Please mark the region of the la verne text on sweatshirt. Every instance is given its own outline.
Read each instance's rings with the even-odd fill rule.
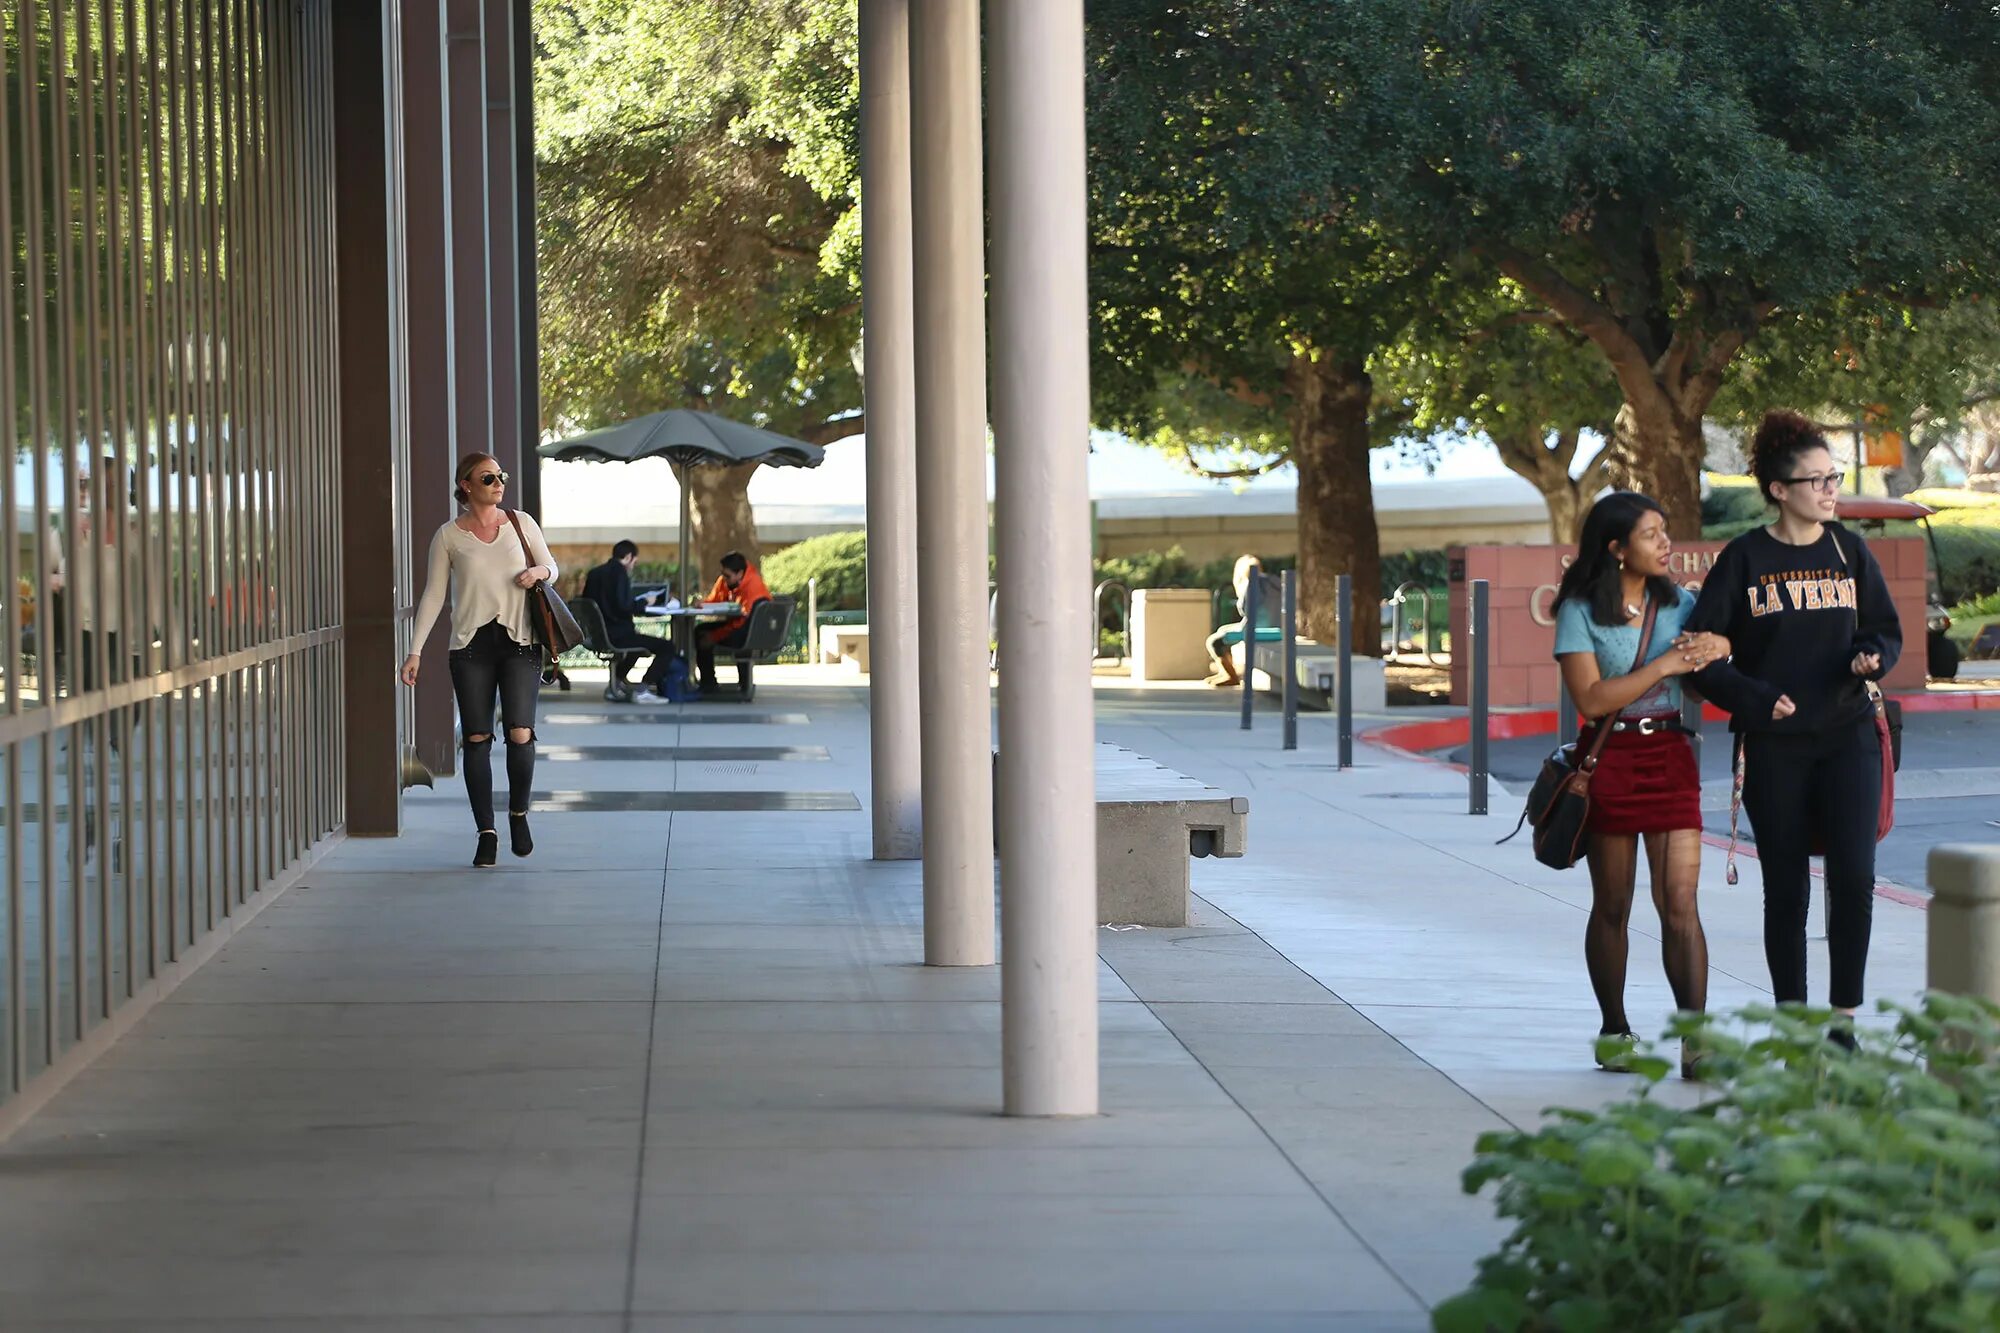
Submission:
[[[1827,524],[1819,541],[1809,546],[1789,546],[1759,527],[1729,542],[1710,569],[1685,629],[1721,633],[1730,639],[1734,655],[1693,675],[1694,684],[1705,696],[1732,714],[1732,731],[1808,732],[1861,720],[1871,709],[1862,678],[1852,674],[1851,663],[1857,653],[1880,654],[1878,678],[1893,668],[1902,650],[1902,629],[1881,568],[1861,538],[1837,524]],[[1789,696],[1798,710],[1788,719],[1774,720],[1771,713],[1780,696]]]

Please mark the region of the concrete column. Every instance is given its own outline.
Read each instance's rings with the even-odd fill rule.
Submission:
[[[399,231],[390,135],[401,131],[391,120],[388,72],[393,65],[385,0],[355,0],[331,10],[336,294],[338,309],[339,480],[343,499],[338,543],[342,570],[341,615],[345,633],[342,700],[346,829],[353,836],[396,836],[400,831],[399,750],[403,740],[394,670],[398,654],[398,506],[384,500],[398,494],[401,298],[396,247]]]
[[[909,0],[860,0],[860,35],[865,383],[873,854],[876,860],[912,860],[922,855],[920,712],[918,677],[917,478],[913,330],[911,210]]]
[[[483,0],[445,0],[446,145],[450,207],[449,257],[452,265],[455,457],[475,450],[496,455],[506,469],[513,470],[514,441],[497,441],[493,435],[487,206],[486,84]]]
[[[923,575],[919,581],[919,656],[926,962],[933,965],[985,965],[993,962],[993,866],[990,692],[986,642],[984,265],[981,178],[980,38],[978,0],[924,0],[911,6],[912,170],[917,457],[917,551]]]
[[[989,8],[990,147],[994,186],[992,226],[993,358],[1000,675],[999,841],[1002,883],[1003,1075],[1006,1112],[1016,1115],[1092,1115],[1098,1111],[1097,935],[1090,519],[1087,473],[1089,420],[1083,0],[1014,0]]]
[[[1979,997],[2000,1004],[2000,845],[1960,845],[1934,847],[1928,857],[1928,878],[1933,894],[1928,913],[1928,986],[1934,990]]]
[[[454,470],[454,379],[450,193],[447,187],[444,32],[442,0],[402,0],[403,148],[406,170],[403,222],[408,258],[410,472],[408,554],[419,585],[424,577],[432,533],[456,514],[449,490]],[[414,693],[416,754],[434,774],[454,773],[458,748],[449,671],[423,670]],[[426,663],[446,662],[450,632],[447,618],[441,617],[422,649]]]
[[[534,54],[532,0],[513,0],[513,42],[515,186],[515,240],[519,318],[519,427],[521,434],[520,480],[514,490],[520,506],[539,518],[542,513],[539,457],[537,453],[542,428],[539,377],[538,265],[533,100]]]
[[[515,230],[517,223],[515,79],[513,0],[485,0],[482,45],[486,82],[486,219],[488,250],[490,405],[493,451],[516,479],[509,487],[509,505],[527,507],[520,479],[523,471],[520,386],[521,372],[519,262]]]

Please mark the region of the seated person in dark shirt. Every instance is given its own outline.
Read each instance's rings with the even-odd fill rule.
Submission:
[[[629,673],[639,657],[651,654],[652,662],[633,701],[641,703],[664,702],[664,684],[677,652],[667,639],[638,632],[633,615],[646,605],[646,599],[633,596],[629,571],[636,562],[639,548],[631,540],[621,540],[614,546],[610,560],[588,571],[582,594],[597,605],[603,616],[611,645],[634,650],[628,654],[622,653],[613,661],[614,689],[621,693],[629,692]]]

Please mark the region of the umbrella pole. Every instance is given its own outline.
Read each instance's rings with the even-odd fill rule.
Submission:
[[[677,579],[680,585],[680,598],[684,606],[691,606],[696,596],[695,584],[690,581],[689,560],[690,552],[691,496],[688,483],[689,464],[681,464],[677,470],[680,494],[679,545],[679,559]],[[694,626],[691,618],[683,618],[680,622],[682,629],[682,655],[692,658],[692,638]]]

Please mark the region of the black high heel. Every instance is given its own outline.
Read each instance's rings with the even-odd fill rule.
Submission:
[[[512,852],[516,857],[524,858],[530,855],[534,849],[534,844],[529,830],[527,813],[509,813]]]
[[[491,868],[496,865],[498,844],[496,831],[483,830],[479,832],[476,852],[472,863],[475,868]]]

